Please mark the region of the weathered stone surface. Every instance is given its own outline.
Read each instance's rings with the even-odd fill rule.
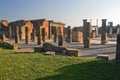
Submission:
[[[86,22],[86,20],[83,20],[83,27],[84,25],[83,30],[83,38],[84,48],[89,48],[90,46],[90,22]]]
[[[41,37],[40,27],[38,27],[37,34],[37,44],[40,45],[41,45],[42,41],[42,35]]]
[[[7,39],[4,33],[3,32],[1,39],[2,42],[6,42],[7,40]]]
[[[120,60],[120,34],[118,34],[117,36],[117,40],[116,53],[116,60]]]
[[[36,33],[36,31],[34,27],[32,31],[32,36],[31,37],[32,41],[35,41]]]
[[[63,46],[64,44],[63,37],[62,33],[59,33],[58,36],[58,46]]]
[[[107,34],[106,26],[106,22],[107,20],[106,19],[102,19],[102,33],[101,40],[101,44],[104,45],[108,43]]]

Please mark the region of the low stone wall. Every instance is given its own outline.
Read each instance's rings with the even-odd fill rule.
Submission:
[[[42,48],[38,47],[36,47],[34,48],[34,52],[45,52],[50,51],[55,52],[56,55],[64,55],[73,56],[77,56],[75,57],[81,56],[81,55],[80,51],[76,49],[72,49],[59,46],[55,46],[49,43],[44,43]]]

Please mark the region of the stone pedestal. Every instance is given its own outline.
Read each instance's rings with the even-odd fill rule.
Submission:
[[[25,27],[25,44],[29,44],[30,40],[29,39],[29,28],[27,27]]]
[[[19,29],[17,26],[15,29],[15,43],[19,43],[19,31],[18,33]]]
[[[102,19],[102,31],[101,40],[101,44],[104,45],[108,43],[107,34],[106,26],[106,22],[107,20],[106,19]]]
[[[117,40],[116,53],[116,60],[120,60],[120,34],[118,34],[117,36]]]
[[[88,20],[83,20],[83,38],[84,48],[89,48],[90,46],[90,22],[85,22]]]
[[[63,40],[63,36],[62,33],[59,33],[58,36],[58,46],[63,46],[64,42]]]

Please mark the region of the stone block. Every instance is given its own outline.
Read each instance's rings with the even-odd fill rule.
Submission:
[[[97,58],[100,59],[109,60],[109,55],[99,54],[98,53]]]
[[[49,51],[48,51],[43,55],[55,55],[55,52]]]
[[[78,57],[82,55],[81,54],[80,50],[74,49],[69,49],[71,48],[67,49],[67,53],[66,51],[67,55],[72,56]]]

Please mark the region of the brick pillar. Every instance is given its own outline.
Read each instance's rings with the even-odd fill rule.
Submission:
[[[116,53],[116,60],[120,60],[120,34],[118,34],[117,36],[117,40]]]
[[[29,28],[27,27],[25,27],[25,44],[29,44],[30,40],[30,38],[28,37],[30,37],[29,33],[30,35]]]
[[[67,31],[67,42],[70,43],[72,42],[72,33],[71,26],[68,26]]]
[[[57,42],[58,35],[57,28],[55,26],[54,37],[54,42]]]
[[[83,29],[83,38],[84,48],[89,48],[90,46],[90,22],[85,22],[88,20],[84,20],[86,21],[83,21],[83,26],[84,24]]]
[[[19,32],[19,27],[15,27],[15,43],[19,43],[19,33],[18,30]]]
[[[58,46],[63,46],[64,44],[63,36],[62,33],[59,33],[58,36]]]
[[[37,36],[37,44],[40,45],[41,45],[42,42],[41,31],[40,27],[38,27]]]
[[[102,19],[102,33],[101,40],[101,44],[104,45],[108,43],[107,36],[106,23],[107,20],[106,19]]]

